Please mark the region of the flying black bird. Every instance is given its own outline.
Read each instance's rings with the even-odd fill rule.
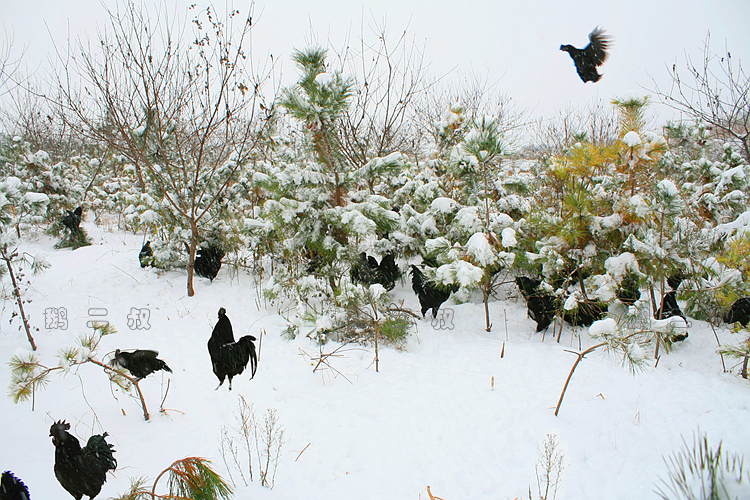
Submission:
[[[73,211],[67,210],[65,214],[62,219],[62,224],[70,230],[71,234],[79,232],[80,228],[80,224],[82,219],[82,207],[80,206]]]
[[[54,473],[59,482],[76,500],[81,500],[83,494],[92,499],[98,495],[106,478],[107,471],[116,469],[117,462],[113,455],[112,445],[107,443],[105,439],[108,434],[94,435],[90,437],[85,447],[81,448],[79,441],[76,437],[67,432],[71,425],[63,421],[57,421],[50,427],[50,434],[55,450],[55,456]]]
[[[257,355],[253,342],[257,339],[251,335],[243,336],[235,343],[231,323],[226,315],[226,311],[223,307],[218,310],[218,319],[208,343],[208,348],[212,364],[213,371],[219,380],[219,385],[215,388],[218,389],[227,377],[229,381],[229,391],[232,387],[232,377],[243,373],[249,361],[251,365],[251,379],[255,376],[257,368]]]
[[[172,372],[172,371],[163,360],[157,358],[159,352],[152,350],[137,350],[130,352],[120,351],[118,348],[115,352],[115,357],[110,361],[110,365],[115,366],[119,366],[128,370],[138,381],[155,372],[161,370]]]
[[[607,51],[611,43],[611,38],[605,35],[605,30],[597,27],[589,35],[590,43],[583,49],[576,48],[571,45],[561,45],[560,50],[568,52],[574,61],[578,75],[584,83],[589,82],[597,82],[601,77],[596,68],[604,63],[607,59],[608,55]]]
[[[30,497],[27,486],[19,479],[14,476],[12,472],[8,471],[4,471],[0,480],[0,500],[29,500]]]

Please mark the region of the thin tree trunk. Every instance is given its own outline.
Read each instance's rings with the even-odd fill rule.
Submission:
[[[198,230],[194,218],[191,221],[191,236],[190,240],[188,261],[187,276],[187,293],[190,298],[195,295],[193,284],[194,272],[194,268],[198,238],[197,236]]]
[[[5,260],[9,273],[11,279],[14,295],[16,299],[23,325],[29,341],[32,347],[32,350],[36,351],[37,347],[31,333],[27,317],[23,307],[23,302],[20,289],[16,280],[14,271],[11,264],[12,255],[9,259],[4,253],[2,258]]]

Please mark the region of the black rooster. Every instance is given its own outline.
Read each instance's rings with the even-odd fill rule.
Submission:
[[[525,277],[517,277],[516,282],[521,292],[527,303],[528,316],[537,323],[536,331],[539,332],[547,329],[552,322],[556,314],[556,310],[554,297],[550,294],[540,290],[541,281],[536,279]]]
[[[450,296],[450,295],[458,290],[459,286],[455,285],[440,286],[427,279],[419,268],[415,265],[411,265],[412,283],[412,288],[419,300],[423,317],[426,317],[426,312],[431,309],[434,317],[436,319],[440,307]]]
[[[350,274],[352,281],[368,286],[375,283],[375,274],[378,268],[378,262],[374,257],[368,256],[365,252],[361,252],[357,261],[351,266]]]
[[[14,476],[12,472],[8,471],[4,471],[0,480],[0,500],[29,500],[30,496],[26,485],[19,479]]]
[[[658,320],[666,319],[672,317],[681,317],[687,325],[687,319],[681,310],[677,301],[676,296],[677,290],[685,277],[681,272],[671,276],[667,279],[667,283],[671,289],[670,291],[665,293],[660,306],[653,317]],[[672,335],[670,339],[672,342],[683,341],[688,337],[688,331],[681,333]]]
[[[676,296],[676,292],[684,278],[684,274],[678,273],[667,278],[667,283],[671,290],[665,293],[662,299],[661,305],[655,314],[655,319],[660,320],[669,318],[675,316],[679,316],[686,319],[677,302]]]
[[[401,275],[400,269],[395,261],[395,255],[389,251],[382,259],[380,263],[373,257],[362,252],[359,257],[358,261],[353,264],[351,270],[351,277],[352,281],[368,286],[376,283],[380,284],[389,291],[393,289]]]
[[[213,281],[221,268],[221,261],[225,255],[224,249],[210,244],[208,246],[198,248],[194,264],[194,271],[199,276],[207,278]]]
[[[72,234],[80,232],[80,225],[82,218],[82,207],[80,206],[73,211],[67,210],[65,214],[62,219],[62,223]]]
[[[208,343],[208,348],[211,359],[213,372],[220,381],[215,391],[223,384],[225,378],[229,379],[229,390],[232,390],[232,377],[243,373],[249,361],[251,366],[251,379],[254,378],[257,368],[257,356],[254,343],[256,339],[253,335],[243,336],[235,343],[231,323],[226,315],[226,310],[222,307],[218,312],[218,319]]]
[[[113,445],[107,443],[105,439],[108,434],[94,435],[90,437],[85,447],[81,448],[78,439],[66,431],[70,430],[70,424],[63,421],[57,421],[51,426],[50,433],[55,450],[55,458],[54,473],[62,487],[72,495],[76,500],[80,500],[85,495],[92,499],[98,495],[106,479],[107,471],[116,469],[117,462],[113,455]]]
[[[142,269],[148,266],[153,266],[154,259],[153,256],[153,251],[150,245],[150,241],[147,241],[142,247],[139,253],[139,262]]]
[[[604,63],[607,59],[608,55],[607,51],[611,43],[610,37],[604,35],[605,30],[597,27],[589,35],[590,43],[583,49],[576,48],[571,45],[561,45],[559,50],[568,52],[574,61],[578,75],[584,83],[591,81],[595,82],[599,81],[602,75],[598,74],[597,67]]]
[[[159,352],[152,350],[136,350],[132,352],[121,351],[117,349],[114,357],[110,362],[110,366],[119,366],[128,370],[138,381],[155,372],[161,370],[167,371],[171,373],[172,371],[164,361],[157,358]]]
[[[745,297],[739,299],[733,304],[728,312],[723,316],[723,321],[727,323],[733,323],[737,322],[746,327],[750,324],[750,298]]]
[[[395,255],[390,252],[384,255],[378,267],[378,271],[376,273],[376,281],[381,284],[389,291],[393,290],[397,281],[401,276],[401,271],[395,261]]]

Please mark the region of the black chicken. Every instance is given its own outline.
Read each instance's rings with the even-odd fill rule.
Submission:
[[[525,277],[517,277],[516,282],[527,303],[528,316],[537,323],[536,332],[544,331],[552,322],[556,314],[556,310],[554,297],[550,294],[540,290],[541,281],[536,279]]]
[[[624,305],[631,306],[640,299],[641,293],[639,287],[639,282],[638,277],[632,274],[628,274],[623,278],[617,293],[617,297]]]
[[[138,381],[155,372],[161,370],[172,372],[168,365],[162,360],[157,358],[159,352],[152,350],[136,350],[132,352],[121,351],[117,349],[114,357],[110,362],[110,366],[119,366],[129,371]]]
[[[606,314],[608,310],[608,306],[597,301],[579,301],[574,312],[565,311],[563,319],[574,326],[589,326],[598,320],[602,319]]]
[[[685,317],[677,302],[676,296],[676,292],[685,277],[680,272],[667,278],[667,283],[671,290],[665,293],[662,299],[661,305],[655,314],[655,319],[660,320],[669,318],[675,316]]]
[[[388,291],[393,290],[395,287],[397,280],[401,277],[401,273],[400,269],[396,263],[394,253],[388,252],[383,257],[378,267],[378,271],[376,273],[376,281],[384,286]]]
[[[232,377],[243,373],[249,361],[251,366],[251,379],[254,378],[257,368],[257,356],[254,343],[256,339],[253,335],[243,336],[235,343],[231,323],[226,315],[226,310],[222,307],[218,312],[218,319],[208,343],[208,348],[211,359],[213,371],[219,380],[216,390],[223,384],[225,378],[229,379],[229,390],[232,390]]]
[[[153,266],[153,262],[154,260],[153,255],[153,251],[150,245],[150,241],[147,241],[142,247],[139,253],[139,262],[142,269],[148,266]]]
[[[76,233],[80,231],[80,225],[82,218],[82,207],[80,206],[73,211],[67,210],[65,214],[62,219],[62,223],[72,234]]]
[[[415,265],[411,265],[412,283],[412,288],[419,300],[423,317],[425,317],[428,310],[432,309],[433,317],[436,318],[440,307],[451,295],[459,289],[459,285],[440,286],[427,279],[419,268]]]
[[[210,244],[208,246],[198,248],[194,264],[194,271],[199,276],[207,278],[213,281],[221,268],[221,261],[225,255],[225,253],[223,249],[214,245]]]
[[[8,471],[4,471],[0,480],[0,500],[29,500],[30,498],[29,492],[25,484],[19,479],[14,476],[12,472]]]
[[[382,258],[380,263],[373,257],[362,252],[359,257],[358,261],[353,264],[350,272],[352,281],[368,286],[376,283],[380,284],[389,291],[393,289],[401,275],[399,268],[395,261],[395,256],[391,251]]]
[[[672,317],[681,317],[687,325],[687,319],[681,310],[677,301],[676,296],[677,290],[685,277],[681,272],[671,276],[667,279],[667,283],[671,289],[670,291],[665,293],[662,299],[661,304],[654,316],[655,319],[660,320],[666,319]],[[673,342],[682,341],[688,337],[688,332],[685,331],[681,333],[672,335],[669,339]]]
[[[605,30],[597,27],[589,35],[590,43],[583,49],[578,49],[570,45],[561,45],[560,50],[568,52],[574,61],[578,75],[584,83],[591,81],[595,82],[599,81],[602,75],[598,74],[597,67],[604,63],[607,59],[608,55],[607,51],[611,43],[610,37],[604,35]]]
[[[378,262],[374,257],[368,256],[365,252],[361,252],[357,261],[351,266],[350,274],[352,281],[358,283],[368,286],[375,283],[375,274],[378,268]]]
[[[54,473],[62,487],[72,495],[76,500],[80,500],[85,495],[92,499],[98,495],[106,479],[107,471],[116,469],[117,462],[113,455],[113,445],[107,443],[105,439],[109,434],[95,435],[90,437],[85,447],[81,448],[78,439],[66,431],[70,430],[70,424],[63,421],[57,421],[51,426],[50,433],[55,450],[55,458]]]
[[[723,316],[723,321],[727,323],[733,323],[738,322],[746,327],[750,324],[750,298],[745,297],[739,299],[733,304],[728,312]]]

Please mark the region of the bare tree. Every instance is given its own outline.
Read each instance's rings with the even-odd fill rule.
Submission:
[[[614,106],[608,106],[599,100],[583,108],[570,106],[562,110],[558,110],[554,116],[536,120],[530,127],[531,144],[529,148],[535,156],[546,157],[561,155],[574,144],[583,140],[600,147],[611,143],[618,138],[618,126],[617,113]]]
[[[4,40],[0,44],[0,98],[6,94],[18,83],[16,79],[22,56],[16,57],[12,56],[12,51],[14,43],[14,39],[12,33],[6,31]]]
[[[459,76],[461,81],[455,84],[446,84],[443,77],[434,80],[423,92],[416,106],[415,118],[421,134],[429,138],[433,144],[441,144],[440,132],[437,125],[442,119],[447,110],[457,102],[462,107],[465,124],[475,123],[485,116],[493,117],[498,122],[498,131],[508,143],[516,143],[524,124],[524,113],[517,108],[510,97],[498,89],[498,82],[490,83],[487,79],[473,73]]]
[[[68,121],[90,140],[101,141],[133,163],[141,190],[148,186],[175,219],[190,231],[187,282],[188,295],[193,296],[193,266],[203,230],[238,169],[251,158],[263,123],[259,115],[263,78],[255,74],[245,48],[250,45],[252,5],[246,19],[233,9],[221,17],[212,7],[192,13],[191,29],[181,26],[178,16],[171,17],[165,6],[150,8],[130,0],[109,12],[109,26],[98,33],[98,40],[78,43],[57,83]]]
[[[704,42],[702,62],[694,63],[691,57],[686,56],[685,76],[674,63],[669,71],[672,81],[670,90],[661,90],[654,79],[655,93],[663,103],[693,118],[711,125],[718,137],[725,139],[733,139],[739,142],[744,158],[750,163],[750,76],[743,69],[740,60],[733,58],[731,53],[726,47],[723,56],[710,52],[710,32]]]
[[[409,154],[419,148],[415,141],[414,109],[418,96],[427,90],[425,74],[426,70],[423,55],[414,42],[409,40],[406,29],[394,37],[387,30],[385,24],[374,24],[369,27],[371,34],[367,34],[362,23],[357,46],[347,43],[345,49],[337,53],[340,71],[355,78],[356,84],[347,113],[343,118],[340,132],[342,152],[353,166],[360,167],[373,157],[381,157],[397,151]]]

